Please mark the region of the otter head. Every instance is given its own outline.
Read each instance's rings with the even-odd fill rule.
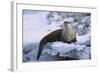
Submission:
[[[68,30],[69,26],[71,23],[69,22],[64,22],[63,25],[63,30]]]
[[[66,42],[70,42],[76,37],[75,32],[72,26],[71,22],[64,22],[63,25],[63,33],[62,31],[63,36],[66,41]]]
[[[63,24],[65,29],[66,28],[67,30],[68,26],[68,25],[72,24],[69,22],[64,22]]]

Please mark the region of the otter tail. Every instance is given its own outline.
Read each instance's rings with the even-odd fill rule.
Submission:
[[[44,38],[40,41],[38,52],[37,55],[37,59],[38,61],[42,53],[44,47],[47,42],[46,42]]]
[[[41,45],[40,43],[37,55],[37,59],[38,61],[42,53],[43,47],[42,43]]]

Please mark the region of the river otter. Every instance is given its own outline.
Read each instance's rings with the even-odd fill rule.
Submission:
[[[71,24],[72,23],[66,22],[63,23],[63,28],[61,29],[56,30],[45,36],[40,42],[38,51],[37,56],[37,60],[39,60],[40,56],[45,45],[49,42],[61,41],[67,43],[75,42],[76,40],[76,35]]]

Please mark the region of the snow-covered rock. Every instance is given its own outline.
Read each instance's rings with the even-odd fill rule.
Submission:
[[[84,35],[79,36],[81,35],[77,35],[77,43],[83,45],[87,45],[91,43],[91,35],[92,34],[88,33]]]
[[[85,48],[77,53],[78,58],[81,59],[90,59],[91,57],[91,48],[89,47],[85,47]]]
[[[75,50],[79,51],[85,48],[85,45],[81,45],[73,43],[71,44],[60,42],[53,42],[51,45],[51,49],[52,47],[51,52],[52,50],[51,55],[57,55],[58,53],[63,54],[70,52],[72,50],[77,49]],[[49,52],[49,54],[50,54],[50,53]]]

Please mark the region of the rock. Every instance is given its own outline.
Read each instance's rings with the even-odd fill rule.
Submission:
[[[91,57],[91,52],[90,47],[85,47],[85,49],[84,49],[79,52],[78,53],[78,58],[81,59],[90,59]]]
[[[26,55],[23,55],[23,62],[27,62],[31,60],[29,56],[28,58]]]
[[[32,44],[34,43],[30,43],[28,44],[23,46],[23,52],[24,54],[28,54],[30,52],[34,49],[37,48],[37,43]]]

